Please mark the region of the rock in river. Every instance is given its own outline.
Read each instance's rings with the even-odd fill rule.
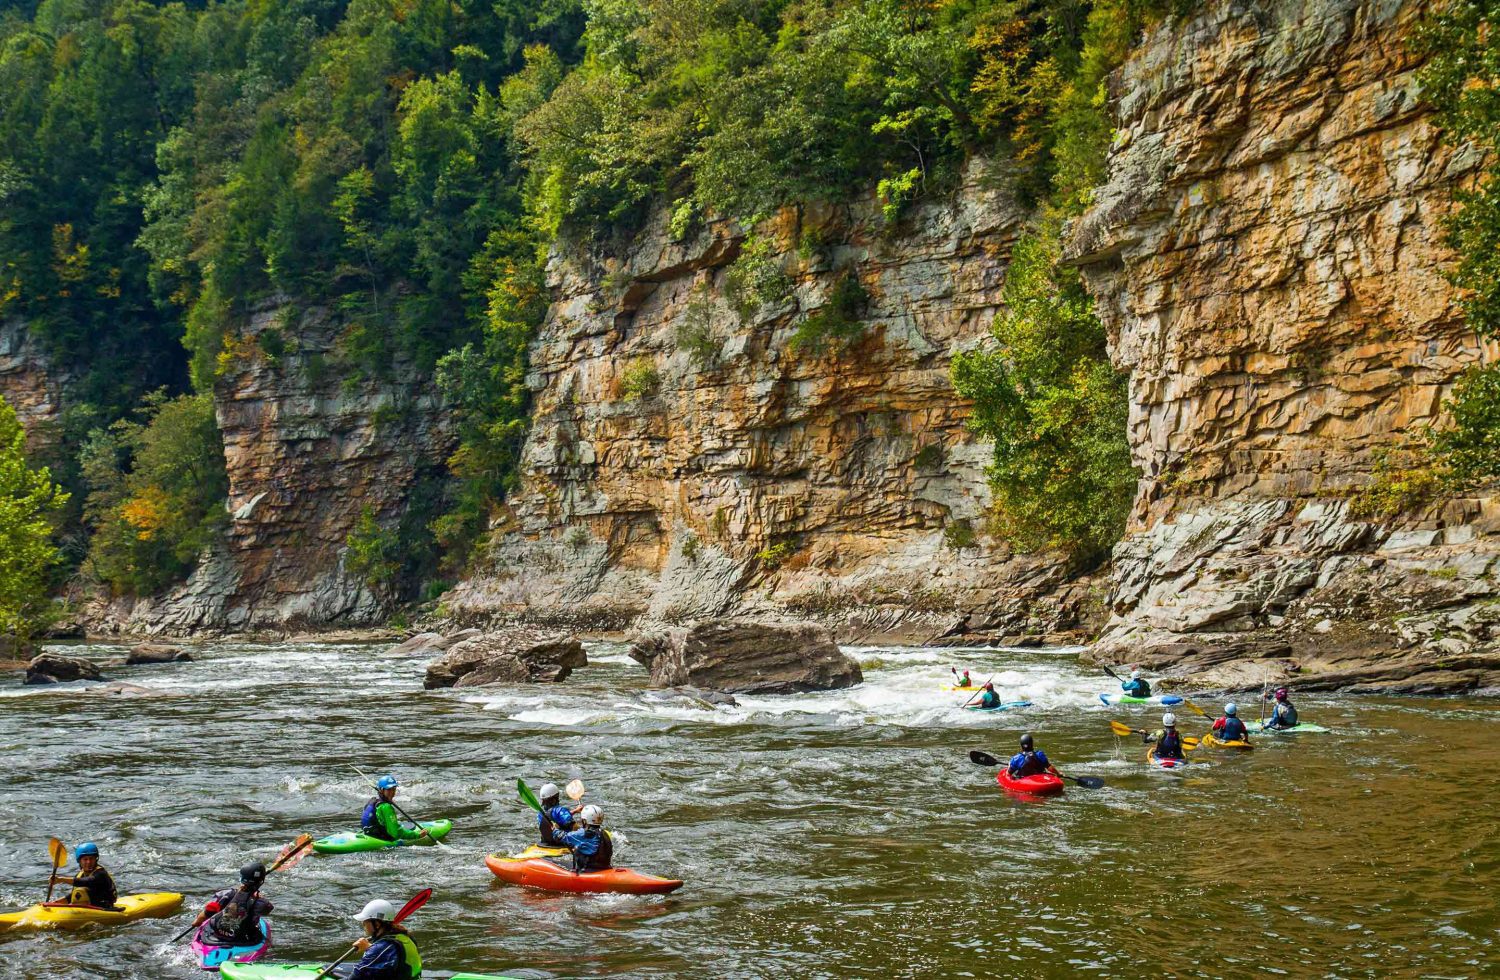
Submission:
[[[194,659],[190,654],[177,647],[166,645],[144,643],[132,648],[125,660],[125,664],[133,666],[180,662],[190,662]]]
[[[581,642],[567,635],[526,630],[510,630],[503,632],[483,635],[454,644],[428,666],[424,683],[427,689],[446,687],[465,687],[499,683],[558,682],[565,680],[573,669],[588,666],[587,656]]]
[[[782,694],[850,687],[864,680],[858,663],[840,651],[829,629],[812,623],[778,624],[738,620],[709,620],[690,629],[677,629],[642,635],[633,642],[629,656],[649,668],[652,687],[690,686],[741,694]]]
[[[30,661],[26,671],[25,684],[47,684],[80,680],[101,680],[105,679],[96,665],[88,660],[49,653],[42,653]]]

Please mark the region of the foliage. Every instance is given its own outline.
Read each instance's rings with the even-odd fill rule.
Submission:
[[[1378,460],[1371,481],[1351,497],[1350,516],[1360,519],[1392,519],[1429,503],[1454,486],[1450,476],[1434,467],[1429,452],[1424,448],[1400,455],[1400,460],[1390,453]]]
[[[84,511],[85,521],[94,531],[85,568],[119,593],[151,594],[185,577],[225,523],[225,502],[228,492],[222,444],[209,395],[187,395],[171,398],[160,392],[147,396],[137,419],[119,420],[106,429],[95,429],[81,454],[83,478],[90,489]]]
[[[639,358],[626,365],[620,377],[620,388],[623,399],[634,401],[644,400],[656,394],[659,389],[661,380],[660,373],[654,362],[647,358]]]
[[[949,522],[944,528],[943,533],[944,545],[951,550],[958,551],[974,548],[978,546],[978,537],[970,520],[966,519],[958,519]]]
[[[1125,434],[1128,405],[1125,378],[1108,363],[1104,333],[1076,271],[1058,267],[1058,224],[1054,221],[1016,245],[1002,297],[1007,310],[994,323],[995,349],[962,354],[954,360],[953,378],[956,389],[975,403],[970,429],[995,443],[995,457],[989,472],[998,530],[1024,548],[1060,548],[1089,559],[1104,554],[1121,535],[1134,494],[1135,478]]]
[[[764,570],[768,572],[773,572],[780,568],[795,555],[797,548],[792,542],[783,542],[770,546],[756,554],[756,558]]]
[[[682,538],[680,549],[682,556],[691,563],[695,563],[700,555],[702,547],[700,539],[694,534],[689,532]]]
[[[834,284],[823,306],[800,322],[788,343],[789,349],[795,354],[824,352],[831,343],[842,346],[852,342],[863,334],[865,326],[862,318],[866,311],[870,296],[853,271],[844,274]]]
[[[774,240],[765,236],[752,234],[745,239],[739,255],[725,274],[725,295],[742,320],[751,317],[764,307],[779,303],[790,293],[793,284],[784,269]]]
[[[674,336],[677,347],[689,354],[699,371],[711,369],[721,353],[721,343],[715,336],[712,326],[712,313],[711,300],[705,296],[696,296],[689,303],[675,329]]]
[[[346,566],[352,572],[362,578],[371,589],[382,592],[387,591],[395,584],[402,567],[399,535],[381,524],[373,508],[367,504],[361,510],[354,527],[347,538]]]
[[[53,480],[47,468],[31,468],[25,457],[25,436],[13,408],[0,398],[0,635],[13,635],[25,643],[49,619],[51,574],[61,555],[53,541],[53,520],[69,499]]]

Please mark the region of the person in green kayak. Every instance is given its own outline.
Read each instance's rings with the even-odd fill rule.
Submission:
[[[982,709],[992,709],[1000,706],[1001,700],[994,688],[992,682],[987,682],[982,689],[982,693],[979,699],[977,706]]]
[[[1163,715],[1162,722],[1163,728],[1145,735],[1145,742],[1156,742],[1153,754],[1159,759],[1167,759],[1180,760],[1184,758],[1182,739],[1176,728],[1176,717],[1174,713],[1168,712]]]
[[[392,802],[400,785],[393,775],[383,775],[376,782],[377,796],[366,803],[361,822],[361,832],[368,836],[387,841],[403,841],[414,840],[427,836],[427,831],[421,827],[413,829],[404,826]]]
[[[1151,697],[1151,688],[1149,682],[1142,677],[1139,669],[1131,670],[1130,679],[1121,683],[1122,690],[1125,695],[1144,699]]]
[[[72,905],[87,906],[103,909],[113,909],[117,904],[117,891],[111,876],[99,863],[99,850],[94,842],[86,842],[76,846],[75,855],[80,873],[74,875],[51,875],[50,883],[70,886],[71,892],[67,902]]]
[[[1297,712],[1289,697],[1288,688],[1282,687],[1275,690],[1274,694],[1267,697],[1274,697],[1274,704],[1271,717],[1263,723],[1263,729],[1284,729],[1295,728],[1299,723]]]
[[[392,921],[397,913],[395,907],[388,901],[378,899],[370,902],[354,917],[362,926],[365,936],[355,944],[364,954],[345,980],[412,980],[421,976],[422,961],[414,941],[403,926]]]
[[[601,871],[612,866],[612,841],[610,836],[602,827],[604,816],[602,809],[596,805],[591,804],[583,807],[579,815],[582,828],[559,835],[560,845],[569,848],[573,856],[573,870],[577,872]]]

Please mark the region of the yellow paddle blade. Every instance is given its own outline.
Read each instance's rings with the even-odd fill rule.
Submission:
[[[567,784],[565,791],[568,797],[576,801],[582,798],[585,794],[585,789],[584,785],[580,779],[574,779]]]
[[[1185,749],[1192,750],[1200,746],[1200,741],[1198,738],[1191,736],[1183,736],[1181,740]]]
[[[1133,730],[1128,726],[1123,723],[1114,720],[1110,720],[1110,726],[1114,734],[1124,737],[1134,734]]]
[[[68,859],[68,852],[66,846],[58,839],[54,837],[49,839],[48,844],[48,852],[54,868],[59,868],[66,864]]]
[[[1200,717],[1207,717],[1206,711],[1185,698],[1182,703]]]

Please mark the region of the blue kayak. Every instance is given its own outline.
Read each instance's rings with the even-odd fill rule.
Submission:
[[[1003,711],[1012,708],[1020,708],[1034,706],[1031,701],[1021,701],[1005,702],[995,706],[987,708],[976,705],[971,705],[965,706],[966,710],[986,712],[992,712]]]

